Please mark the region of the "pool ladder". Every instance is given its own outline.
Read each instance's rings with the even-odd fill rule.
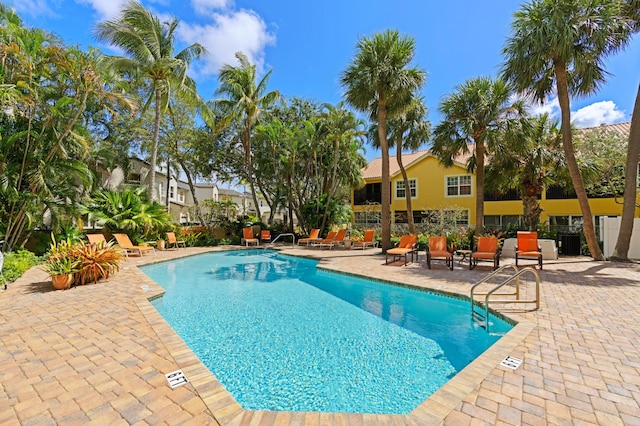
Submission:
[[[271,241],[270,241],[268,245],[264,246],[263,249],[273,248],[273,243],[275,243],[280,237],[291,236],[292,238],[292,244],[294,248],[295,246],[295,234],[291,233],[282,233],[284,234],[280,234],[275,238]]]
[[[489,332],[489,303],[530,304],[535,303],[535,309],[539,309],[540,305],[540,278],[538,272],[534,269],[529,267],[518,270],[515,265],[504,265],[491,273],[471,287],[470,294],[471,313],[473,321],[481,325],[484,321],[484,328]],[[520,277],[528,273],[533,274],[535,278],[535,299],[520,299]],[[475,292],[476,287],[486,282],[490,279],[508,268],[512,268],[515,272],[490,290],[484,293]],[[511,293],[496,293],[496,291],[515,280],[515,292]],[[515,299],[490,299],[491,296],[515,296]],[[475,296],[485,296],[484,303],[475,300]],[[480,312],[475,309],[476,305],[482,309]]]

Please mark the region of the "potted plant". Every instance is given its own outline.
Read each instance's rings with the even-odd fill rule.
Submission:
[[[78,260],[71,257],[59,256],[50,256],[45,262],[42,269],[51,276],[54,288],[58,289],[66,289],[70,287],[74,278],[74,273],[78,271]]]

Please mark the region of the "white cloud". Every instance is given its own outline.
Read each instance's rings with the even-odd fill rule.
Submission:
[[[98,13],[100,20],[107,19],[111,19],[117,16],[120,12],[126,0],[76,0],[76,2],[82,4],[86,4],[90,6]]]
[[[206,75],[216,75],[223,64],[236,64],[235,52],[242,51],[251,63],[256,65],[259,72],[263,72],[264,66],[265,47],[275,43],[275,36],[268,32],[266,24],[259,15],[249,10],[241,10],[236,12],[213,14],[212,18],[214,23],[205,25],[191,25],[181,21],[178,30],[178,37],[188,44],[197,42],[203,45],[209,52],[203,58],[205,64],[198,69],[199,73]]]
[[[529,113],[534,116],[538,116],[546,113],[553,118],[559,118],[560,112],[559,103],[557,97],[553,97],[555,98],[545,100],[545,103],[541,103],[529,104],[528,109]]]
[[[235,2],[232,0],[192,0],[191,2],[195,11],[202,15],[207,15],[211,13],[215,10],[218,10],[230,8]]]
[[[27,14],[34,17],[45,15],[51,16],[55,15],[49,6],[47,0],[22,0],[14,2],[13,6],[18,14]]]
[[[612,124],[625,118],[624,112],[617,109],[617,107],[613,101],[600,101],[582,108],[575,112],[572,112],[572,122],[579,128],[599,126],[603,124]]]
[[[600,101],[571,112],[572,123],[578,128],[593,127],[605,124],[612,124],[625,118],[625,113],[619,110],[613,101]],[[560,109],[557,96],[540,104],[529,104],[528,109],[529,113],[534,116],[540,115],[547,112],[551,118],[560,119]]]

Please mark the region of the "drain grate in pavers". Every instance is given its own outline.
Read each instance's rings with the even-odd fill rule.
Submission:
[[[189,382],[186,376],[182,371],[183,370],[176,370],[176,371],[169,373],[165,374],[165,376],[169,384],[172,389],[185,384]]]
[[[518,368],[521,364],[522,363],[522,359],[516,358],[511,356],[507,356],[501,361],[500,365],[501,365],[514,370]]]

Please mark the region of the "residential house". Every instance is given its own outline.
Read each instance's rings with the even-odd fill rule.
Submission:
[[[191,209],[195,203],[188,183],[171,175],[167,182],[167,174],[156,170],[156,187],[159,203],[167,205],[167,195],[169,200],[169,210],[175,222],[183,224],[197,221],[197,218],[193,217]],[[120,166],[112,170],[100,169],[102,187],[109,189],[115,189],[127,185],[139,186],[148,184],[150,180],[150,163],[137,158],[131,158],[129,168],[126,173]],[[231,200],[238,205],[238,215],[256,215],[253,197],[250,192],[219,188],[215,183],[201,182],[194,184],[194,192],[199,202],[209,199],[220,201]],[[261,219],[264,223],[268,220],[271,210],[262,196],[258,196],[258,202],[260,203]],[[286,212],[278,211],[274,218],[278,220],[284,220]]]

